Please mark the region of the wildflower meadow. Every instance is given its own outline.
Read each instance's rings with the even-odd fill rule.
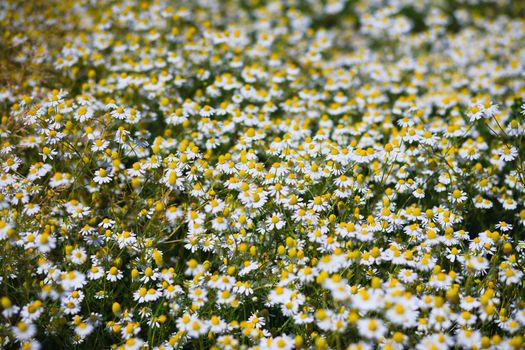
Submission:
[[[0,349],[210,349],[219,350],[364,349],[495,349],[525,349],[525,1],[521,0],[77,0],[0,0]]]

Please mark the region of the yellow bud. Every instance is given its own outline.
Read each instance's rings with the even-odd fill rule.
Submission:
[[[5,309],[10,308],[12,304],[10,300],[7,296],[3,296],[5,297],[2,297],[0,302],[3,309]]]
[[[295,347],[299,348],[303,346],[303,338],[299,335],[297,335],[294,340]]]
[[[373,277],[371,283],[372,288],[376,289],[380,288],[382,283],[380,278],[377,277]]]
[[[112,312],[115,314],[117,314],[121,312],[121,306],[118,302],[114,302],[112,305]]]

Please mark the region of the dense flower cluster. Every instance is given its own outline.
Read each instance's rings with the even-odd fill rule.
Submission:
[[[525,347],[525,35],[525,3],[518,1],[379,0],[367,1],[326,0],[210,1],[86,1],[0,1],[0,116],[0,347],[31,349],[65,347],[144,349],[211,348],[218,349],[373,349],[517,349]]]

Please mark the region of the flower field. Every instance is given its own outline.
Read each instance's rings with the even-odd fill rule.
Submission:
[[[195,0],[111,1],[0,0],[0,347],[7,349],[446,349],[525,349],[525,1],[511,0]]]

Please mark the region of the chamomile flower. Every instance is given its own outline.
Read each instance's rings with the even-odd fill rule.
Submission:
[[[113,266],[109,268],[106,273],[106,279],[111,282],[115,282],[123,278],[123,274],[117,267]]]
[[[272,230],[276,229],[278,230],[284,227],[285,223],[281,214],[279,213],[274,213],[266,219],[266,227],[268,230]]]
[[[112,176],[112,174],[105,169],[101,168],[99,170],[95,171],[93,181],[98,184],[105,184],[111,182]]]
[[[369,339],[373,339],[377,340],[383,336],[386,332],[386,328],[382,321],[378,319],[370,319],[362,318],[357,323],[357,327],[360,334],[365,337]]]
[[[12,327],[12,331],[14,336],[18,341],[23,342],[28,340],[33,337],[36,333],[37,330],[35,325],[31,323],[21,321],[16,324],[17,325]]]

